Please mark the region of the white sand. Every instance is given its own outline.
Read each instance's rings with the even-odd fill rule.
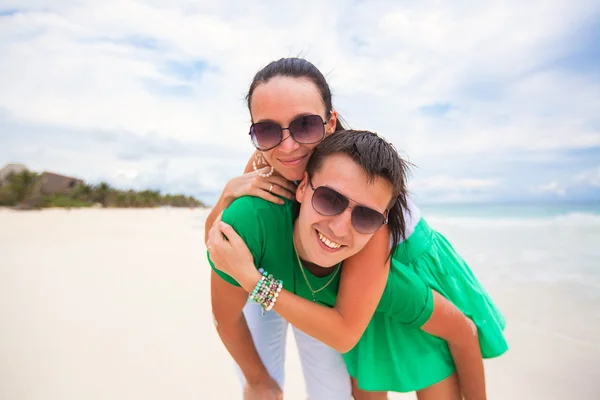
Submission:
[[[203,240],[204,210],[174,209],[146,210],[46,210],[39,212],[16,212],[0,208],[0,400],[238,399],[240,392],[231,361],[211,324],[208,271]],[[588,304],[567,287],[532,286],[500,285],[489,290],[508,317],[507,334],[512,348],[504,357],[487,362],[489,399],[600,399],[600,316],[597,303]],[[290,335],[285,393],[288,400],[305,398],[298,358]],[[539,312],[540,298],[550,298],[543,313]],[[391,395],[392,399],[414,398],[410,395]]]

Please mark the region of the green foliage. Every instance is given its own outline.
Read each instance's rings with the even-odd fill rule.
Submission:
[[[13,192],[12,194],[11,188],[7,185],[3,185],[5,186],[0,187],[0,206],[9,206],[14,205],[15,202]]]
[[[41,196],[41,178],[39,174],[27,170],[17,174],[11,174],[8,178],[6,184],[0,188],[0,206],[15,206],[21,208],[48,207],[86,207],[98,205],[105,207],[133,208],[166,206],[181,207],[204,207],[202,202],[190,196],[178,195],[161,195],[160,191],[148,190],[138,192],[131,190],[123,191],[112,188],[107,182],[102,182],[97,185],[82,184],[75,187],[66,193],[57,193],[53,195]]]
[[[35,208],[39,207],[42,200],[40,192],[41,184],[41,178],[39,174],[29,171],[21,171],[23,172],[10,174],[7,178],[7,183],[1,188],[0,203],[3,205],[15,206],[19,208]]]
[[[64,207],[68,208],[75,207],[90,207],[93,203],[75,198],[68,195],[56,194],[52,196],[48,196],[44,197],[43,207]]]

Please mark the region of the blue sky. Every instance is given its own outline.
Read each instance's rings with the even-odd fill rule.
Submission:
[[[33,1],[1,1],[0,9],[0,163],[21,162],[36,170],[48,170],[78,176],[94,183],[103,179],[120,188],[153,188],[196,195],[212,203],[227,180],[240,173],[253,150],[247,134],[250,119],[243,100],[254,73],[273,59],[301,55],[313,62],[326,75],[334,93],[334,106],[351,127],[376,131],[387,138],[415,165],[410,188],[420,203],[600,200],[600,11],[596,1],[530,1],[493,1],[475,5],[464,3],[373,1],[308,1],[296,4],[267,1],[192,2],[185,0],[143,2],[135,1]]]

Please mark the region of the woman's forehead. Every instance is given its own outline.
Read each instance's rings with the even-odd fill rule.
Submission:
[[[274,119],[274,117],[284,117],[310,113],[321,115],[325,107],[318,89],[312,81],[304,78],[276,77],[265,83],[258,85],[252,94],[251,103],[251,111],[252,117],[255,122],[261,119]]]

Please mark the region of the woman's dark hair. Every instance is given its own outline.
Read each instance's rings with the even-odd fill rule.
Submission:
[[[378,177],[387,181],[392,189],[392,199],[388,207],[388,224],[392,241],[392,251],[405,236],[405,220],[403,210],[408,210],[407,203],[407,191],[406,182],[409,171],[409,164],[402,159],[392,144],[374,133],[367,131],[346,130],[336,132],[328,136],[314,148],[307,165],[306,171],[310,178],[322,168],[325,158],[335,154],[343,154],[349,156],[352,160],[363,168],[371,182]]]
[[[329,119],[329,113],[333,110],[332,103],[332,95],[328,83],[323,75],[313,64],[306,60],[301,58],[283,58],[272,62],[257,72],[253,79],[246,97],[248,109],[251,111],[251,101],[253,93],[257,86],[261,84],[266,83],[271,79],[278,76],[308,79],[314,83],[318,89],[326,109],[325,121]],[[345,129],[340,121],[338,116],[335,131],[337,131]]]

